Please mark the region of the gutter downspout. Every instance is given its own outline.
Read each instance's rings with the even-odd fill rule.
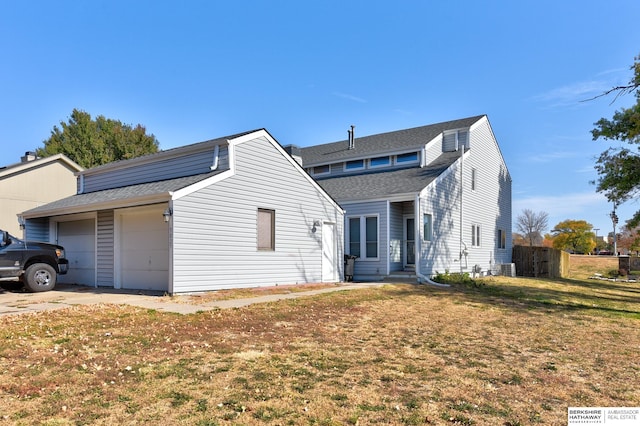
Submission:
[[[450,287],[450,285],[448,284],[437,283],[421,273],[420,270],[421,248],[421,237],[420,228],[422,221],[419,221],[420,215],[420,194],[417,194],[415,200],[415,217],[414,221],[415,235],[414,237],[415,241],[415,272],[417,279],[418,283],[425,283],[433,286],[440,287]]]
[[[210,165],[210,170],[213,171],[217,170],[219,163],[219,145],[215,145],[214,149],[213,158],[213,162],[211,166]]]
[[[464,146],[461,146],[458,138],[458,134],[456,131],[456,145],[461,152],[460,159],[460,194],[459,205],[460,219],[459,217],[460,225],[460,252],[458,261],[460,262],[460,271],[461,275],[463,272],[462,257],[465,256],[465,264],[466,262],[467,250],[466,245],[463,240],[463,189],[464,185],[463,178],[463,168]]]

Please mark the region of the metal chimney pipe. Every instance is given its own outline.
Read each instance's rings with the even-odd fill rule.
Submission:
[[[351,125],[350,136],[350,149],[354,149],[355,147],[355,135],[354,128],[355,130],[355,125]]]

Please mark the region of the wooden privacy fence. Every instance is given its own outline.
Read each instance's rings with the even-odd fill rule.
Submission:
[[[516,274],[519,276],[534,277],[555,278],[568,277],[569,273],[570,259],[569,253],[556,249],[547,247],[513,246],[512,261],[516,266]]]

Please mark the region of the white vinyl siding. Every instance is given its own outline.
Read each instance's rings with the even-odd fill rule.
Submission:
[[[336,241],[343,241],[344,218],[341,211],[327,198],[322,195],[306,174],[297,168],[264,137],[235,145],[235,174],[225,179],[173,201],[173,251],[174,255],[173,292],[179,293],[231,288],[319,282],[323,279],[322,231],[313,232],[314,223],[336,223]],[[256,244],[257,227],[256,212],[258,208],[267,208],[276,211],[275,223],[276,251],[258,251]],[[339,243],[336,255],[338,276],[342,277],[343,265],[343,246]]]
[[[428,186],[420,195],[421,212],[432,214],[433,239],[430,244],[423,244],[421,248],[420,267],[421,273],[428,275],[447,270],[460,271],[461,267],[468,272],[475,264],[480,265],[483,271],[491,270],[497,264],[511,262],[511,179],[487,119],[482,117],[468,132],[459,132],[459,138],[464,135],[470,148],[463,156],[463,196],[462,233],[460,214],[460,160]],[[453,138],[446,134],[441,145],[453,150]],[[497,248],[501,243],[494,243],[498,233],[498,229],[503,230],[504,248]],[[476,170],[475,190],[471,190],[473,169]],[[467,257],[459,262],[459,253],[466,249]],[[427,147],[432,153],[428,156],[436,156],[430,143]],[[479,240],[479,246],[473,246],[474,240]],[[477,225],[477,229],[472,229],[472,225]]]

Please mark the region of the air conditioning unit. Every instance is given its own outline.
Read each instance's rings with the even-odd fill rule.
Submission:
[[[516,275],[516,270],[515,263],[508,263],[504,264],[500,264],[496,265],[498,268],[499,274],[503,276],[515,277]]]

